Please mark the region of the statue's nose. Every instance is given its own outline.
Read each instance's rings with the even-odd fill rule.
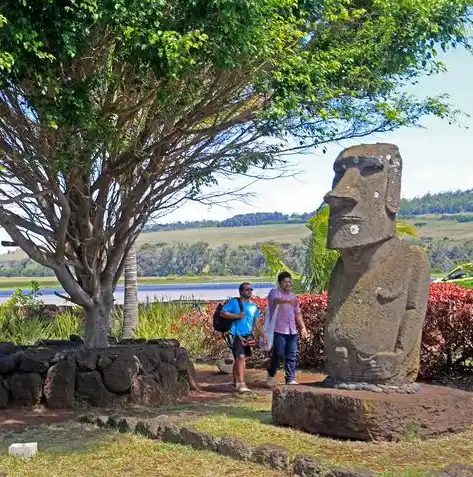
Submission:
[[[338,183],[335,184],[332,190],[325,195],[324,200],[332,207],[355,206],[360,200],[358,183],[360,176],[359,171],[353,168],[354,169],[348,169]]]

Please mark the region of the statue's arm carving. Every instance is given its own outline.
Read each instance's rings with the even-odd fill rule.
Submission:
[[[426,255],[422,250],[418,250],[414,258],[410,274],[410,279],[405,314],[401,322],[396,343],[396,352],[404,356],[410,353],[418,340],[421,332],[426,312],[430,277],[430,269],[428,259]]]

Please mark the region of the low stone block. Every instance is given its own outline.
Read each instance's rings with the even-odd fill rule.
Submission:
[[[473,477],[473,465],[459,464],[453,464],[446,467],[440,471],[435,474],[436,477]]]
[[[235,459],[246,460],[250,460],[252,456],[253,452],[253,447],[241,440],[231,437],[222,437],[217,443],[217,452],[221,454]]]
[[[137,418],[129,417],[124,417],[120,419],[119,419],[116,425],[116,427],[119,431],[123,433],[128,432],[134,432],[136,428],[136,426],[139,421]]]
[[[289,465],[289,453],[287,449],[281,446],[273,444],[267,444],[255,448],[252,455],[252,460],[257,463],[268,466],[275,469],[286,470]]]
[[[438,386],[422,385],[421,391],[415,394],[391,394],[323,388],[318,386],[302,385],[298,386],[284,386],[273,391],[272,410],[273,420],[276,424],[293,427],[307,432],[334,437],[361,440],[397,441],[412,433],[421,438],[430,438],[465,430],[473,423],[473,401],[470,393],[456,389]]]
[[[322,477],[327,473],[327,469],[320,461],[316,460],[309,456],[305,455],[297,455],[294,460],[292,466],[292,472],[296,475],[302,477]]]
[[[9,455],[16,456],[24,458],[30,458],[34,456],[37,452],[37,445],[36,441],[31,443],[14,443],[10,445],[8,451]]]
[[[135,427],[135,432],[147,437],[155,439],[158,438],[158,439],[162,438],[165,430],[167,426],[171,425],[168,415],[163,415],[153,418],[149,418],[145,420],[139,420]]]
[[[182,444],[183,442],[180,431],[179,427],[176,426],[172,424],[168,424],[170,425],[166,425],[162,435],[162,440],[165,442],[177,444]]]
[[[205,450],[216,451],[217,447],[216,443],[213,437],[208,433],[199,431],[193,428],[183,427],[180,432],[180,434],[183,444],[189,445],[195,449],[200,450]]]

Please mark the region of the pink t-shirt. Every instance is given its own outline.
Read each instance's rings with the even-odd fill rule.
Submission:
[[[268,296],[268,304],[271,315],[273,314],[276,307],[279,306],[276,318],[275,328],[275,332],[282,334],[297,334],[296,315],[300,313],[300,307],[298,302],[294,305],[288,304],[276,305],[273,300],[277,299],[290,300],[297,299],[296,295],[292,292],[286,293],[282,291],[279,287],[271,289]]]

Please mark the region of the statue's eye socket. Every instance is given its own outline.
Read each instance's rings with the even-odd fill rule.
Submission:
[[[364,167],[361,171],[361,175],[364,177],[366,177],[374,174],[381,171],[382,169],[382,168],[375,166],[366,166],[368,167]]]

